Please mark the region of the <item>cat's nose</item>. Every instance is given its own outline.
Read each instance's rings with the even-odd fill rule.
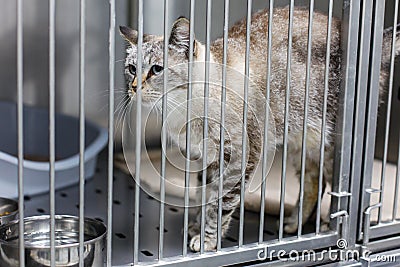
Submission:
[[[137,77],[135,77],[132,83],[132,89],[136,94],[137,88]],[[142,86],[145,82],[146,80],[146,75],[142,75]]]

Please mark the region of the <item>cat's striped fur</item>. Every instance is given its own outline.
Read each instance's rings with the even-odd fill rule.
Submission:
[[[246,23],[244,19],[229,30],[227,63],[230,68],[227,75],[227,110],[225,122],[227,135],[224,162],[225,169],[222,214],[222,232],[224,236],[229,228],[231,216],[240,203],[241,153],[242,144],[243,80],[244,69],[246,39]],[[319,154],[321,134],[327,30],[327,16],[315,11],[312,34],[312,48],[308,119],[307,124],[308,128],[303,216],[303,223],[307,221],[314,209],[318,194]],[[248,151],[245,176],[247,181],[260,159],[262,145],[267,64],[268,32],[268,9],[253,14],[251,21],[249,106],[247,130]],[[288,151],[289,158],[299,174],[301,166],[301,152],[306,76],[308,25],[309,11],[297,7],[294,12],[294,20],[290,88]],[[185,125],[186,104],[179,105],[185,103],[187,92],[187,65],[189,50],[189,20],[182,18],[175,21],[169,41],[169,63],[168,88],[175,88],[168,93],[169,135],[184,151],[185,148]],[[281,145],[283,141],[285,108],[287,54],[289,13],[288,8],[275,8],[273,20],[271,88],[270,95],[270,108],[275,128],[269,130],[276,135],[276,145]],[[340,21],[333,18],[332,25],[330,56],[330,69],[326,129],[324,173],[324,183],[330,183],[332,176],[334,139],[336,119],[339,103],[341,76]],[[163,66],[163,37],[146,35],[144,39],[143,50],[143,104],[154,104],[160,109],[163,84],[162,75],[147,75],[154,64]],[[206,208],[205,250],[212,250],[216,248],[218,207],[217,203],[218,183],[211,183],[218,180],[220,163],[218,157],[208,158],[207,179],[211,184],[207,189],[208,204]],[[221,67],[212,64],[210,71],[209,138],[210,142],[208,154],[214,153],[210,147],[219,149],[220,125]],[[191,156],[201,158],[201,152],[199,148],[203,138],[203,101],[204,83],[194,83],[193,88],[193,110]],[[194,54],[193,81],[204,81],[204,72],[205,46],[198,41],[194,42]],[[136,65],[137,48],[136,44],[137,32],[123,26],[121,33],[130,43],[127,53],[125,66]],[[384,37],[381,86],[386,84],[390,50],[391,34],[389,30]],[[200,251],[199,216],[191,226],[189,233],[191,237],[189,247],[194,251]],[[218,38],[211,46],[211,63],[222,63],[223,40]],[[297,209],[285,222],[285,232],[294,232],[297,228]],[[131,85],[137,83],[136,78],[127,71],[129,92],[133,100],[135,95]],[[396,50],[400,51],[399,35],[397,35]]]

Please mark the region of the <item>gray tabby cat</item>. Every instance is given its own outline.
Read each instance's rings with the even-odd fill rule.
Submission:
[[[232,27],[229,32],[227,65],[236,71],[227,71],[227,93],[225,126],[226,134],[224,157],[223,193],[222,206],[222,235],[228,231],[232,214],[240,202],[241,159],[242,153],[243,75],[236,75],[245,71],[246,22],[243,20]],[[321,134],[327,27],[327,16],[316,11],[314,15],[309,102],[309,107],[303,214],[303,224],[307,221],[315,208],[318,194],[319,154]],[[268,10],[264,10],[254,14],[251,20],[250,77],[248,101],[249,107],[247,126],[247,162],[244,179],[248,180],[260,158],[262,147],[267,65]],[[308,25],[309,10],[295,9],[294,19],[290,89],[288,152],[289,159],[299,174],[301,167],[302,128],[304,118]],[[187,66],[189,52],[189,20],[181,18],[174,23],[169,39],[168,88],[174,88],[168,91],[168,113],[169,135],[183,151],[185,147],[186,104],[187,86],[188,79]],[[275,127],[276,145],[283,144],[285,105],[289,13],[288,8],[274,8],[272,47],[272,71],[270,75],[270,106],[272,122]],[[330,183],[332,178],[335,125],[338,109],[341,78],[340,21],[333,18],[332,27],[331,53],[326,128],[324,174],[324,183]],[[143,56],[142,97],[144,105],[153,105],[161,109],[161,100],[163,89],[163,36],[144,35]],[[205,250],[215,250],[217,238],[218,191],[219,167],[221,163],[218,157],[207,157],[207,197],[205,235]],[[208,134],[210,144],[206,153],[210,155],[219,150],[220,126],[221,68],[213,64],[210,68],[210,79],[209,127]],[[201,157],[200,145],[203,139],[203,112],[204,83],[194,83],[192,88],[194,100],[192,106],[191,142],[190,147],[192,158]],[[128,93],[133,101],[136,96],[137,31],[124,27],[120,27],[121,33],[129,43],[125,64],[128,81]],[[195,39],[193,55],[193,81],[204,81],[205,46]],[[386,83],[391,44],[391,31],[386,31],[384,37],[381,84]],[[190,241],[189,248],[194,251],[200,251],[200,237],[199,233],[200,215],[189,229]],[[223,39],[218,39],[211,46],[210,63],[222,63]],[[286,218],[284,230],[289,233],[296,231],[298,210],[294,210],[291,216]],[[396,50],[398,55],[400,51],[400,35],[396,35]]]

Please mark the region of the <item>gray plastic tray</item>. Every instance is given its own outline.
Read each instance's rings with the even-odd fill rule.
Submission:
[[[24,106],[24,191],[25,195],[33,195],[49,191],[49,121],[48,117],[49,113],[46,109]],[[18,196],[18,182],[17,135],[17,120],[16,103],[0,102],[0,197],[14,198]],[[59,189],[79,182],[79,119],[65,115],[56,114],[56,129],[55,144],[56,148],[55,177],[55,188]],[[106,129],[97,126],[91,123],[86,121],[85,142],[85,178],[87,179],[93,176],[96,167],[97,155],[107,143],[108,135]]]

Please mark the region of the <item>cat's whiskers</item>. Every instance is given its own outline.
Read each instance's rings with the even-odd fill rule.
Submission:
[[[126,97],[119,103],[114,114],[117,112],[116,125],[117,130],[121,125],[124,119],[126,114],[125,113],[130,101],[129,102],[129,97]]]

